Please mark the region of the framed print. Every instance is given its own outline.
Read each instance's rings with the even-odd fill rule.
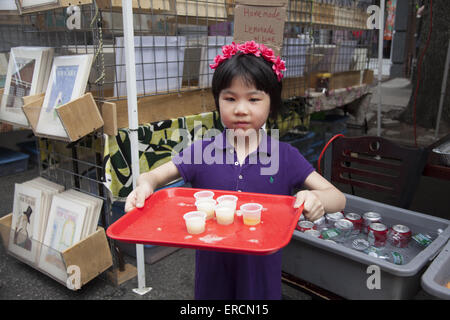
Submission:
[[[55,109],[79,97],[84,94],[92,63],[93,57],[92,53],[87,55],[60,56],[54,58],[53,64],[48,83],[46,92],[36,128],[36,133],[56,137],[69,138],[60,119]],[[83,119],[78,120],[83,121]]]
[[[87,211],[87,207],[83,205],[55,195],[53,198],[43,244],[40,255],[39,262],[39,268],[61,281],[65,282],[67,278],[66,266],[62,258],[61,252],[62,252],[76,243],[80,241]]]
[[[19,0],[19,2],[21,9],[26,9],[44,6],[59,4],[59,0]]]
[[[42,243],[43,242],[50,209],[53,195],[57,194],[64,191],[64,186],[55,183],[45,179],[41,177],[37,177],[32,180],[27,181],[22,184],[27,185],[39,190],[42,192],[41,205],[40,221],[39,225],[38,234],[35,239]]]
[[[45,5],[58,3],[58,0],[20,0],[20,5],[23,7],[32,7]]]
[[[39,77],[42,72],[41,67],[43,60],[43,52],[42,48],[29,47],[16,47],[11,49],[5,83],[4,91],[0,107],[0,119],[18,125],[29,127],[29,123],[22,110],[23,101],[21,97],[38,94],[39,90],[40,81]]]
[[[40,243],[36,239],[39,231],[41,200],[42,195],[40,190],[32,187],[19,184],[15,184],[13,211],[8,250],[13,254],[34,264],[36,263],[37,255]]]
[[[22,109],[23,103],[23,97],[33,95],[39,94],[46,88],[49,74],[48,67],[53,57],[54,48],[46,47],[16,47],[11,49],[5,81],[5,85],[0,107],[0,120],[25,127],[29,127],[29,123]]]

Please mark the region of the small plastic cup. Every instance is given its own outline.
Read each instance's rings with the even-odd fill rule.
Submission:
[[[237,197],[233,195],[224,195],[217,198],[218,205],[225,206],[229,207],[233,209],[233,214],[236,210],[236,208],[238,197]]]
[[[214,196],[214,192],[206,190],[202,190],[204,191],[199,191],[195,193],[194,192],[194,197],[196,200],[207,199],[212,199]]]
[[[240,209],[238,214],[242,214],[243,218],[243,222],[246,226],[247,225],[253,226],[259,224],[261,220],[261,211],[263,207],[261,204],[255,203],[247,203],[240,206]]]
[[[193,234],[199,234],[204,232],[205,230],[206,217],[206,213],[202,211],[192,211],[183,215],[188,233]]]
[[[216,204],[217,203],[216,200],[210,198],[206,198],[204,199],[200,199],[195,202],[195,204],[197,208],[198,211],[202,211],[206,213],[206,220],[208,220],[214,217],[214,215]]]
[[[234,212],[233,208],[227,205],[221,205],[220,203],[216,206],[215,210],[216,218],[218,224],[223,225],[229,225],[233,223],[234,221]]]

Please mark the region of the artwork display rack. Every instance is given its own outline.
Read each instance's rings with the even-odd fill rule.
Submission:
[[[84,5],[86,1],[81,2],[82,17],[87,20],[88,28],[77,30],[69,30],[63,27],[49,28],[42,28],[35,24],[13,24],[0,27],[11,32],[3,32],[2,51],[9,52],[11,47],[27,45],[54,47],[56,55],[95,53],[95,56],[85,94],[69,103],[58,112],[68,134],[68,139],[63,139],[35,134],[35,139],[38,151],[39,176],[64,186],[66,190],[71,189],[102,199],[103,204],[97,231],[62,252],[58,252],[33,239],[33,245],[40,251],[46,249],[53,258],[53,262],[67,269],[67,278],[56,277],[37,262],[28,261],[12,253],[8,248],[9,238],[13,233],[11,228],[12,214],[7,214],[0,218],[0,231],[3,245],[7,253],[24,262],[72,290],[76,290],[101,274],[109,278],[111,273],[117,277],[127,268],[129,275],[136,275],[135,269],[126,266],[120,251],[112,240],[107,238],[105,230],[110,222],[111,210],[111,199],[107,190],[104,186],[105,179],[103,166],[104,134],[115,133],[104,126],[103,116],[107,117],[107,113],[101,112],[115,106],[103,101],[104,66],[103,62],[102,39],[100,17],[95,5]],[[23,97],[24,110],[34,133],[44,95]],[[64,16],[64,7],[48,8],[44,11],[34,11],[19,16],[22,21],[40,21],[44,18]],[[73,265],[79,269],[80,278],[71,278]]]
[[[112,264],[112,256],[109,247],[105,231],[102,227],[98,227],[97,231],[64,251],[60,252],[51,248],[36,240],[32,239],[30,245],[36,249],[39,257],[39,253],[45,252],[47,257],[51,258],[50,262],[54,265],[58,265],[65,270],[67,270],[67,275],[64,277],[57,277],[38,261],[30,261],[18,255],[11,251],[7,253],[23,262],[72,290],[77,290],[103,272],[110,268]],[[12,213],[0,218],[0,234],[3,244],[7,249],[11,237],[17,236],[11,228],[12,218]]]

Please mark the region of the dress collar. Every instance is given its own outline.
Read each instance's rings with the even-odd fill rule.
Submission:
[[[265,153],[269,156],[271,156],[272,149],[271,148],[273,142],[271,137],[267,135],[267,133],[262,129],[261,128],[259,132],[260,136],[260,142],[256,151],[256,152],[261,153]],[[228,149],[234,150],[234,146],[230,144],[227,138],[226,139],[227,133],[227,129],[224,129],[222,133],[216,136],[215,137],[213,143],[215,148],[217,149],[226,150],[230,150]]]

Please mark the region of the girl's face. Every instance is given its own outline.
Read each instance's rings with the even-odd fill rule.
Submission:
[[[234,78],[230,87],[221,91],[219,98],[219,104],[220,114],[223,124],[230,129],[234,129],[235,133],[245,135],[251,132],[256,132],[266,123],[270,110],[270,96],[263,91],[258,90],[252,85],[248,85],[240,78]]]

